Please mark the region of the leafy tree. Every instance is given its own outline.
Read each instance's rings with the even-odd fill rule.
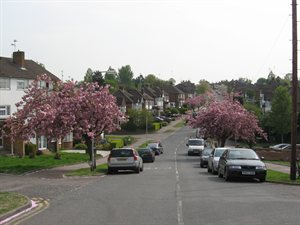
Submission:
[[[211,87],[209,82],[205,80],[200,80],[198,84],[196,86],[196,92],[198,95],[203,94],[211,90]]]
[[[92,82],[93,72],[91,68],[88,68],[88,69],[84,78],[84,81],[87,82]]]
[[[94,71],[92,75],[92,82],[96,82],[99,86],[105,86],[105,81],[101,72],[99,71]]]
[[[130,65],[128,65],[121,67],[119,70],[118,77],[119,83],[125,87],[132,87],[133,85],[133,84],[132,80],[134,75],[131,69]]]
[[[169,84],[171,85],[175,85],[176,84],[176,80],[174,78],[170,78],[168,81]]]
[[[134,79],[134,83],[136,88],[139,89],[141,89],[144,84],[145,80],[142,74],[141,74],[136,78]]]
[[[270,118],[269,119],[270,125],[273,129],[273,132],[280,135],[281,137],[281,142],[283,142],[283,137],[284,135],[289,133],[291,128],[291,97],[287,87],[281,86],[280,86],[276,88],[276,89],[271,103],[272,107],[270,114]]]
[[[247,111],[239,102],[230,100],[223,100],[225,101],[211,103],[208,107],[198,112],[197,116],[195,118],[191,117],[189,119],[189,123],[192,127],[200,129],[200,132],[204,137],[217,139],[220,145],[224,146],[227,138],[232,137],[239,139],[243,139],[249,143],[249,145],[255,143],[255,135],[257,134],[265,138],[266,136],[263,131],[258,125],[258,121],[254,114]]]
[[[155,86],[157,83],[158,78],[154,75],[152,74],[147,75],[144,79],[144,83],[151,86]]]
[[[259,106],[253,103],[247,102],[245,102],[244,105],[245,109],[248,109],[246,110],[254,114],[259,120],[259,122],[262,116],[262,111]]]

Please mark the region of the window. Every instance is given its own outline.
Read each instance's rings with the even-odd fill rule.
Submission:
[[[17,80],[17,90],[23,90],[28,88],[28,80]]]
[[[0,89],[10,89],[10,79],[8,78],[0,78]]]
[[[73,140],[73,133],[70,133],[64,137],[63,141],[66,142],[72,142]]]
[[[0,105],[0,116],[5,116],[10,115],[10,106],[8,105]]]

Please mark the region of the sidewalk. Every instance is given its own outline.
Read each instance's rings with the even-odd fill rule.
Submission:
[[[267,168],[268,169],[269,169],[280,172],[290,174],[290,167],[288,166],[276,164],[270,163],[266,163],[265,161],[265,164]]]

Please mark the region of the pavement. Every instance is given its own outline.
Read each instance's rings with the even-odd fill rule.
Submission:
[[[168,126],[163,127],[158,131],[151,133],[138,134],[134,135],[129,135],[135,138],[136,142],[131,145],[137,149],[139,146],[147,141],[161,141],[165,139],[181,128],[180,126],[176,127],[174,126],[182,121],[180,119],[171,122]],[[64,178],[64,174],[68,172],[83,168],[89,168],[88,163],[81,163],[77,164],[59,167],[32,172],[24,175],[25,176],[35,177],[43,179],[55,179]],[[290,172],[290,167],[282,165],[275,164],[269,163],[265,163],[268,169],[270,169],[281,172],[289,174]],[[96,164],[99,165],[107,162],[107,158],[110,152],[111,151],[97,151],[97,155],[98,154],[102,155],[102,158],[97,159]],[[15,215],[20,212],[20,208],[15,211],[16,212],[12,211],[5,215],[0,215],[0,224],[7,224],[2,222],[9,220],[8,216]],[[80,150],[68,150],[68,152],[81,152]],[[28,209],[32,208],[32,204],[27,204]],[[22,210],[25,210],[22,206]]]

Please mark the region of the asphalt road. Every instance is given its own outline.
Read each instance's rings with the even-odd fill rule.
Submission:
[[[113,224],[152,225],[174,225],[178,224],[183,225],[201,224],[210,225],[220,224],[225,225],[233,224],[250,225],[267,225],[300,224],[300,187],[267,183],[261,183],[251,180],[241,180],[226,182],[214,175],[208,174],[206,169],[199,168],[199,156],[187,156],[186,139],[194,133],[190,128],[185,127],[163,141],[164,148],[164,154],[157,157],[155,163],[148,163],[144,165],[144,172],[138,174],[127,172],[100,177],[86,179],[82,178],[47,180],[34,180],[26,183],[20,181],[15,181],[21,186],[15,186],[15,190],[30,196],[48,198],[50,205],[46,210],[22,222],[22,224],[99,224],[108,225]]]

